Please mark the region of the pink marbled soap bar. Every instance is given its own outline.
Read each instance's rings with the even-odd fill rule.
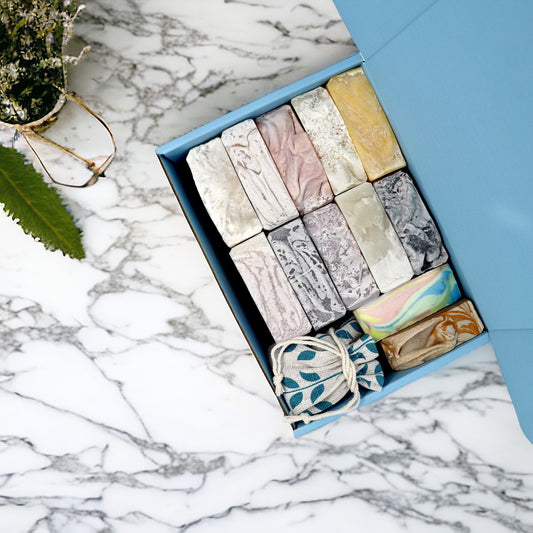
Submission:
[[[292,108],[288,105],[284,105],[257,118],[256,124],[271,154],[290,195],[301,215],[308,213],[332,201],[333,194],[321,162],[307,134],[302,127]]]

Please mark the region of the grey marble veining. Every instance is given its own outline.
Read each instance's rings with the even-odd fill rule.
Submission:
[[[43,249],[6,217],[0,217],[0,521],[2,533],[193,533],[289,530],[293,533],[306,533],[329,527],[340,533],[352,533],[360,517],[370,517],[376,531],[426,533],[531,532],[533,525],[533,446],[523,437],[491,346],[485,346],[380,401],[296,441],[280,416],[281,411],[225,303],[154,154],[155,147],[271,91],[323,68],[355,52],[349,36],[330,1],[248,1],[156,2],[92,0],[78,21],[74,36],[93,49],[70,74],[70,86],[109,121],[118,142],[118,157],[97,185],[84,191],[60,190],[81,226],[88,258],[80,263]],[[76,130],[81,137],[91,125],[86,118]]]

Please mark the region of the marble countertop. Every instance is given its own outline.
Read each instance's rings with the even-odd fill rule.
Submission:
[[[296,441],[217,287],[154,154],[155,147],[262,95],[353,54],[355,47],[330,0],[204,0],[193,2],[162,0],[91,0],[75,29],[75,37],[93,48],[73,71],[70,86],[106,118],[115,134],[119,153],[104,178],[89,190],[60,190],[83,230],[87,258],[79,262],[45,250],[5,216],[0,216],[0,353],[0,528],[2,532],[149,532],[276,531],[479,532],[533,532],[533,446],[522,434],[491,345],[482,347],[428,377]]]

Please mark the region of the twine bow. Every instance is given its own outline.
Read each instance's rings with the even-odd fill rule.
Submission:
[[[378,352],[374,340],[368,335],[363,335],[355,319],[350,319],[336,330],[332,328],[325,334],[320,334],[315,337],[303,336],[276,344],[271,350],[271,355],[274,377],[275,392],[279,396],[283,395],[290,408],[291,414],[284,418],[286,422],[292,423],[301,421],[305,423],[334,415],[343,414],[358,407],[361,399],[359,385],[371,390],[381,390],[383,383],[383,373],[381,365],[377,360]],[[336,409],[330,409],[351,392],[352,396],[346,404]]]

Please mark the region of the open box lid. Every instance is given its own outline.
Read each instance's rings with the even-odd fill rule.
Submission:
[[[529,0],[413,0],[333,0],[365,59],[364,68],[397,134],[414,176],[440,227],[466,294],[473,298],[487,327],[524,433],[533,442],[533,216],[533,34],[531,27],[533,3]]]

